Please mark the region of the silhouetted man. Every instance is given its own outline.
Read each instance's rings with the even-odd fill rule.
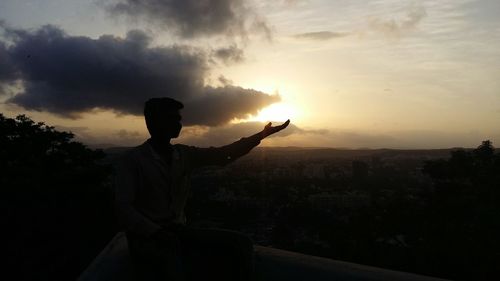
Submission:
[[[251,240],[241,233],[225,230],[195,228],[186,226],[186,219],[184,209],[190,188],[190,175],[193,169],[209,165],[225,165],[244,155],[260,143],[262,139],[287,127],[290,120],[281,125],[273,127],[269,122],[262,131],[228,145],[216,148],[201,148],[179,144],[170,144],[171,139],[178,137],[182,127],[180,111],[184,105],[172,98],[151,98],[145,103],[144,114],[147,127],[151,137],[143,144],[132,149],[125,154],[117,169],[116,180],[116,208],[118,217],[125,228],[132,257],[140,270],[142,280],[172,280],[199,279],[207,276],[201,274],[228,273],[217,276],[220,278],[225,277],[231,280],[250,280],[253,268],[253,246]]]

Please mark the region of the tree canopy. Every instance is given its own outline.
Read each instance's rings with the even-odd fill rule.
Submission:
[[[0,159],[0,170],[5,175],[1,177],[2,187],[7,188],[23,187],[33,189],[41,187],[47,188],[68,186],[79,187],[101,184],[108,174],[109,169],[98,163],[106,155],[100,150],[91,150],[81,143],[73,140],[75,136],[70,132],[60,132],[42,122],[35,122],[25,115],[19,115],[14,118],[8,118],[0,113]]]
[[[25,115],[19,115],[12,119],[0,114],[0,177],[1,205],[7,210],[6,217],[3,221],[8,243],[4,250],[9,258],[7,268],[14,271],[17,280],[73,280],[102,248],[115,231],[111,203],[111,192],[109,180],[111,167],[102,163],[105,156],[104,151],[90,149],[80,142],[75,141],[72,133],[58,131],[53,127],[40,122],[35,122]]]

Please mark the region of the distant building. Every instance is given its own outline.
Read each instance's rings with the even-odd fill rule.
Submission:
[[[313,163],[306,166],[303,172],[303,176],[310,179],[325,179],[326,177],[324,168],[324,164]]]

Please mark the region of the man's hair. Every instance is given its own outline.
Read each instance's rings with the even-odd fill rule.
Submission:
[[[146,101],[144,107],[144,115],[146,119],[153,117],[159,113],[162,113],[170,111],[176,111],[181,109],[185,106],[182,103],[174,99],[167,97],[163,97],[159,98],[152,98]]]

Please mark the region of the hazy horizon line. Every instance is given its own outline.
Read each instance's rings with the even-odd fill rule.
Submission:
[[[414,151],[423,150],[449,150],[460,149],[471,150],[476,148],[474,147],[447,147],[425,148],[397,147],[380,147],[376,148],[370,147],[344,147],[322,146],[275,146],[266,145],[262,146],[258,146],[253,149],[289,149],[312,150],[328,149],[337,150],[416,150]],[[121,149],[132,148],[136,146],[129,146],[109,144],[90,144],[82,143],[90,148],[95,149],[100,149],[104,150],[113,149]],[[203,145],[199,147],[204,147]],[[205,147],[210,147],[209,145]]]

